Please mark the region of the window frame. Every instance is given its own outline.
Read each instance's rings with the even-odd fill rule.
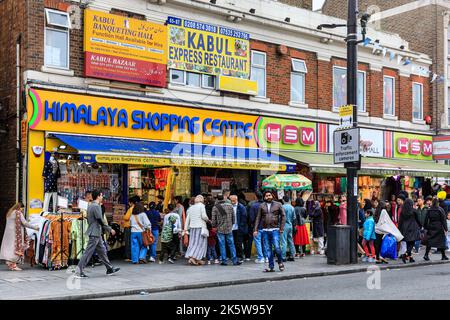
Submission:
[[[395,117],[395,113],[396,103],[395,99],[396,97],[396,87],[395,89],[396,82],[396,78],[391,76],[385,75],[383,75],[383,116],[391,116]],[[385,78],[392,79],[392,114],[389,114],[385,113],[385,94],[386,96],[385,87]]]
[[[423,104],[423,84],[418,82],[413,82],[412,85],[412,112],[413,120],[423,120],[424,115]],[[416,85],[419,86],[420,90],[420,116],[419,118],[415,118],[414,115],[414,88]]]
[[[69,29],[64,30],[64,29],[45,26],[44,29],[44,66],[51,68],[65,70],[70,70],[70,34]],[[66,54],[67,62],[67,66],[60,66],[48,64],[46,64],[46,58],[45,60],[46,52],[46,48],[47,30],[62,32],[67,34],[67,56]]]
[[[171,69],[173,68],[169,69],[169,83],[176,85],[186,85],[187,80],[186,75],[186,71],[178,69]],[[183,74],[183,82],[178,82],[172,81],[172,77],[173,71],[181,71]]]
[[[201,74],[201,87],[205,89],[216,89],[216,77],[214,75],[208,74]],[[204,77],[212,77],[214,83],[213,86],[207,86],[207,81],[203,80],[206,78]]]
[[[290,87],[290,101],[294,103],[298,103],[305,104],[306,100],[306,80],[307,68],[306,63],[304,60],[293,58],[291,58],[291,62]],[[303,79],[303,86],[302,95],[303,101],[295,100],[293,98],[293,76],[296,76],[294,75],[301,76]],[[294,62],[299,62],[303,64],[304,68],[305,69],[301,71],[295,70],[294,63]]]
[[[255,50],[251,50],[251,63],[250,70],[251,72],[250,77],[251,80],[252,76],[252,68],[260,69],[264,70],[264,96],[258,95],[257,93],[256,97],[259,98],[266,98],[267,96],[267,53],[262,51]],[[255,53],[260,54],[264,56],[264,65],[254,64],[254,58],[253,58]],[[258,80],[253,80],[256,81]]]
[[[201,73],[191,72],[185,71],[185,84],[187,87],[194,88],[202,88],[202,78],[203,78]],[[199,76],[199,84],[198,86],[192,85],[188,83],[188,78],[189,74],[195,74]]]
[[[358,111],[363,113],[366,112],[366,108],[367,86],[367,72],[363,70],[357,70],[357,74],[356,85],[358,85],[358,75],[361,74],[363,75],[363,86],[364,84],[363,93],[363,105],[361,110],[360,110],[358,105],[357,104]],[[337,69],[343,70],[347,71],[347,69],[348,68],[339,66],[333,65],[332,76],[332,111],[336,112],[339,111],[339,106],[335,107],[335,96],[334,92],[335,74],[334,70]],[[357,93],[356,99],[358,102],[358,95]],[[347,92],[347,87],[346,90]]]
[[[67,29],[71,29],[71,24],[70,17],[68,12],[60,11],[48,8],[45,8],[46,26],[54,26]],[[67,18],[68,24],[67,26],[58,24],[56,23],[50,23],[49,13],[53,13],[66,16]]]

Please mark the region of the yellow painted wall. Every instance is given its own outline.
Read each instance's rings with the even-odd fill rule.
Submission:
[[[45,147],[45,132],[37,131],[29,130],[28,159],[28,195],[27,199],[28,213],[31,214],[39,214],[43,209],[30,209],[29,205],[32,199],[38,199],[43,202],[44,200],[44,183],[42,175],[44,164],[45,157],[44,152],[38,157],[34,155],[32,148],[34,146],[40,146]]]

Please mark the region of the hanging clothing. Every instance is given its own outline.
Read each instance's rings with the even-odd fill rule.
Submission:
[[[52,193],[57,192],[57,181],[61,176],[61,175],[58,162],[55,159],[53,162],[49,160],[45,163],[43,171],[44,183],[44,192],[47,193]]]

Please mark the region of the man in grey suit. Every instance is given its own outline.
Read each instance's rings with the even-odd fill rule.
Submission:
[[[81,258],[77,267],[77,272],[75,276],[77,278],[86,278],[88,277],[83,271],[94,253],[95,252],[107,268],[106,275],[111,275],[119,271],[121,268],[114,268],[110,262],[107,255],[107,250],[103,243],[102,238],[103,230],[109,231],[112,235],[115,235],[115,231],[107,225],[103,224],[101,204],[104,195],[98,190],[94,190],[92,194],[93,200],[88,207],[87,216],[89,226],[87,230],[87,233],[89,237],[89,241],[86,250]]]

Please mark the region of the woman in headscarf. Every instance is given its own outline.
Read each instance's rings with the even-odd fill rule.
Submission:
[[[309,243],[308,232],[306,228],[305,222],[306,216],[306,209],[304,206],[304,200],[301,198],[297,198],[295,202],[295,206],[294,208],[295,212],[296,226],[295,225],[296,231],[294,234],[294,244],[297,252],[296,255],[298,257],[304,257],[305,255],[306,247]]]
[[[27,222],[22,213],[21,203],[19,202],[9,209],[6,215],[6,225],[0,252],[0,260],[5,260],[10,271],[22,271],[16,264],[23,264],[25,253],[29,246],[29,242],[25,228],[39,230],[40,227],[34,226]]]
[[[319,201],[315,201],[313,211],[308,215],[312,218],[313,228],[313,239],[316,244],[316,242],[318,243],[318,247],[316,251],[316,253],[323,255],[324,253],[324,232],[323,217],[323,213]],[[315,253],[312,250],[311,254]]]
[[[398,228],[404,237],[403,241],[405,241],[407,250],[401,257],[405,264],[408,259],[411,263],[415,261],[412,256],[412,250],[414,246],[415,241],[420,239],[420,229],[413,206],[413,200],[407,198],[404,202],[399,220],[399,224]]]
[[[448,260],[448,258],[445,254],[446,242],[446,235],[448,231],[445,211],[439,206],[439,201],[437,198],[433,198],[432,206],[428,210],[425,217],[424,227],[427,231],[427,235],[426,252],[423,260],[429,261],[429,253],[432,247],[437,248],[442,254],[442,260]]]
[[[184,232],[189,234],[189,244],[184,258],[189,258],[188,263],[191,265],[202,265],[205,263],[202,259],[206,256],[207,250],[207,239],[209,235],[207,227],[207,222],[209,222],[204,203],[204,196],[200,195],[194,198],[194,204],[187,211],[187,215]]]

